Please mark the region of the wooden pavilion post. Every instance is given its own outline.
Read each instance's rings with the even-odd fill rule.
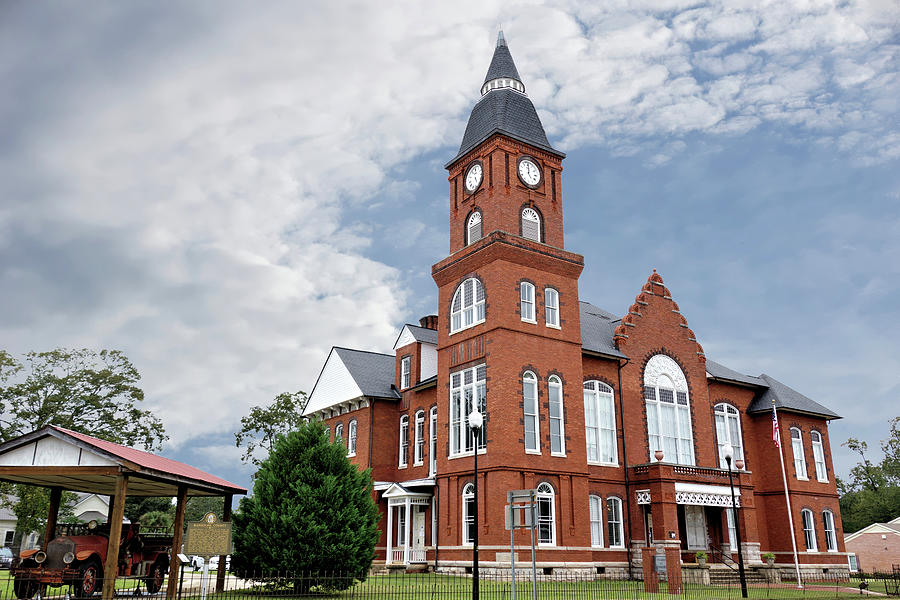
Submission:
[[[49,508],[44,539],[43,548],[46,551],[50,541],[53,539],[58,520],[58,516],[62,492],[62,488],[57,487],[50,488]]]
[[[220,555],[216,578],[216,593],[221,593],[224,591],[224,587],[227,563],[227,555]],[[223,522],[230,522],[231,518],[233,495],[224,495],[223,518]]]
[[[114,499],[111,499],[112,508],[108,522],[109,530],[108,547],[103,576],[102,600],[112,600],[115,592],[115,581],[118,570],[118,558],[121,539],[124,510],[128,484],[128,474],[120,473],[116,479]]]
[[[183,533],[185,521],[185,512],[187,488],[184,484],[178,485],[178,490],[171,555],[169,569],[169,575],[166,596],[167,600],[174,600],[178,589],[178,579],[181,566],[177,556],[181,551],[183,540]]]

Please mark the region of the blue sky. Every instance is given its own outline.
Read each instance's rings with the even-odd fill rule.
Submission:
[[[501,25],[526,87],[554,146],[566,152],[563,194],[567,248],[585,255],[580,297],[617,314],[625,311],[654,267],[659,270],[710,358],[746,373],[772,375],[846,417],[830,426],[836,467],[845,474],[854,460],[837,442],[856,435],[877,446],[900,402],[900,109],[900,9],[895,2],[519,2],[479,1],[430,4],[427,13],[415,2],[370,3],[96,2],[90,6],[11,1],[0,6],[0,296],[0,341],[11,352],[67,347],[120,348],[142,372],[148,407],[162,418],[172,438],[164,453],[246,485],[251,471],[239,463],[232,435],[249,406],[268,403],[279,391],[310,389],[332,344],[389,352],[399,327],[437,309],[430,267],[448,251],[448,191],[443,164],[455,155]]]

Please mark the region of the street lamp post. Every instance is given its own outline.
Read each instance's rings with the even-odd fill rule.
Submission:
[[[473,573],[472,596],[472,600],[479,600],[479,558],[478,554],[479,532],[478,507],[478,450],[480,430],[483,424],[483,416],[476,407],[473,412],[469,414],[469,426],[472,430],[474,435],[474,508],[473,515],[474,525],[473,548]]]
[[[742,548],[740,528],[740,523],[738,518],[733,478],[732,473],[732,463],[734,456],[734,449],[730,444],[726,444],[723,449],[724,458],[728,467],[729,481],[731,490],[732,504],[732,515],[734,520],[738,557],[739,575],[741,586],[742,598],[748,598]],[[734,463],[739,469],[743,468],[743,461],[739,460]]]

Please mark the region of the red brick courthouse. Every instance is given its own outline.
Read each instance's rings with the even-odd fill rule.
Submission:
[[[787,573],[793,570],[790,535],[778,451],[772,440],[772,400],[778,408],[800,560],[804,571],[847,569],[827,423],[838,415],[768,375],[748,376],[709,360],[661,276],[654,270],[628,307],[611,313],[579,299],[578,282],[585,262],[564,245],[562,169],[564,154],[551,147],[501,34],[477,103],[473,109],[458,153],[446,166],[449,172],[450,254],[431,268],[438,291],[439,314],[402,328],[390,355],[335,347],[331,352],[312,391],[306,414],[322,418],[360,467],[371,467],[383,516],[376,562],[412,566],[423,564],[454,572],[471,566],[474,528],[473,453],[479,452],[478,497],[480,563],[485,570],[509,565],[509,533],[503,526],[507,490],[530,488],[538,490],[538,567],[621,576],[631,561],[638,573],[643,546],[679,548],[683,562],[693,562],[697,551],[706,550],[713,564],[736,557],[736,526],[741,530],[744,554],[750,565],[761,563],[761,552],[772,551]],[[731,500],[722,448],[730,442],[745,469],[735,475],[741,509],[736,523],[727,509]],[[477,404],[486,419],[479,440],[467,428],[467,416]],[[519,560],[531,560],[528,532],[518,532],[516,541]]]

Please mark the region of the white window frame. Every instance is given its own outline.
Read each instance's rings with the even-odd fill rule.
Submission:
[[[338,423],[335,427],[334,443],[339,443],[343,446],[343,423]]]
[[[399,447],[398,468],[406,468],[408,465],[409,429],[409,415],[404,415],[400,418],[399,435]]]
[[[470,505],[475,503],[474,486],[472,483],[468,483],[463,487],[462,496],[462,545],[467,546],[472,546],[474,542],[474,535],[469,536],[470,527],[474,528],[474,512],[470,510]]]
[[[548,378],[549,429],[550,439],[550,450],[552,456],[564,457],[566,455],[565,436],[565,421],[563,388],[561,380],[557,375],[553,375]]]
[[[795,472],[795,477],[799,480],[808,481],[808,475],[806,466],[805,453],[802,440],[802,431],[796,427],[791,427],[789,432],[790,434],[792,453]],[[796,438],[794,434],[796,431]]]
[[[354,419],[349,422],[348,429],[348,456],[355,456],[357,452],[357,444],[358,426],[357,421],[358,420]]]
[[[480,413],[486,417],[486,365],[482,364],[470,368],[450,373],[450,459],[462,456],[470,456],[474,453],[475,441],[474,434],[468,425],[468,417],[477,401]],[[478,444],[478,452],[483,454],[486,450],[486,428],[487,424],[486,418],[480,429]]]
[[[724,448],[728,443],[733,447],[732,468],[737,470],[735,464],[737,460],[745,460],[742,439],[742,428],[740,412],[737,408],[725,401],[714,406],[714,420],[715,424],[720,468],[725,469],[729,468],[724,456]]]
[[[536,324],[535,287],[532,283],[524,281],[520,283],[520,309],[521,321]]]
[[[726,522],[729,539],[729,547],[731,552],[738,552],[737,539],[737,535],[735,515],[734,509],[730,507],[725,507]]]
[[[476,210],[468,218],[466,226],[466,244],[469,245],[483,238],[483,218],[480,210]],[[472,232],[472,226],[479,225],[478,235],[479,236],[473,239]]]
[[[425,443],[425,415],[424,410],[421,409],[415,413],[415,435],[414,458],[414,466],[419,466],[424,464]]]
[[[829,508],[822,511],[823,526],[825,535],[826,548],[826,552],[838,552],[834,514]]]
[[[807,552],[818,552],[817,541],[815,533],[814,515],[811,509],[801,509],[801,520]]]
[[[435,406],[430,409],[429,420],[429,435],[430,439],[429,444],[429,476],[433,477],[436,473],[437,461],[437,407]]]
[[[559,300],[559,292],[554,288],[548,287],[544,289],[545,295],[545,323],[547,327],[560,329]]]
[[[603,533],[602,502],[602,497],[593,494],[589,496],[589,515],[590,521],[591,543],[591,547],[603,547]]]
[[[821,434],[819,431],[813,430],[810,433],[811,442],[814,458],[814,462],[816,473],[816,477],[819,482],[828,482],[827,469],[825,459],[824,447]]]
[[[458,332],[475,326],[485,321],[485,296],[483,284],[478,278],[472,277],[460,283],[455,292],[451,304],[451,335]],[[466,303],[466,289],[471,289],[471,303]]]
[[[695,466],[694,446],[690,398],[685,375],[676,362],[669,355],[657,354],[650,359],[645,367],[644,382],[644,396],[648,430],[649,461],[655,462],[654,452],[661,449],[664,453],[664,462],[691,466]],[[674,432],[663,432],[664,422],[661,415],[672,406]],[[675,453],[674,458],[666,446],[670,441],[674,443]],[[666,399],[671,395],[671,403]]]
[[[602,381],[594,380],[584,381],[583,388],[585,411],[585,426],[587,463],[609,466],[618,466],[615,406],[613,389]],[[604,443],[610,444],[612,451],[610,456],[603,456]],[[601,414],[604,405],[609,417],[606,423],[602,423]]]
[[[538,212],[534,209],[530,207],[524,207],[520,214],[522,235],[525,239],[527,239],[541,243],[542,241],[541,224],[541,218]],[[529,237],[526,233],[527,229],[525,225],[525,221],[529,221],[537,224],[536,231],[537,238]]]
[[[537,530],[538,544],[542,546],[556,546],[555,509],[555,492],[550,484],[543,482],[537,486],[536,500],[537,516]],[[542,525],[549,525],[549,540],[543,536],[544,532]],[[542,514],[542,506],[549,507],[548,514]]]
[[[401,390],[406,389],[411,385],[411,356],[406,356],[401,359],[401,384],[400,386]]]
[[[530,371],[526,371],[522,377],[523,403],[524,421],[523,419],[525,452],[528,454],[541,454],[540,441],[539,402],[538,382],[536,375]]]
[[[624,535],[624,527],[623,506],[621,498],[614,496],[609,496],[606,501],[607,525],[607,542],[610,548],[625,548]],[[613,542],[615,538],[619,538],[617,542]]]

